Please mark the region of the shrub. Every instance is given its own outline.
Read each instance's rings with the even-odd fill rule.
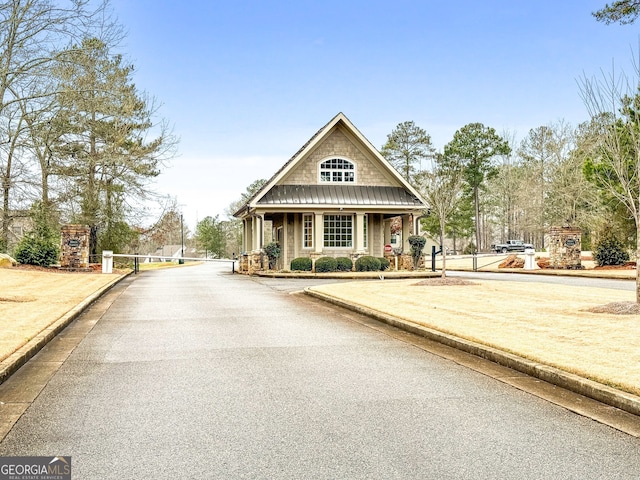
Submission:
[[[305,257],[294,258],[291,262],[291,271],[312,271],[312,262],[311,258]]]
[[[474,243],[469,243],[463,250],[463,254],[468,255],[477,253],[477,250]]]
[[[381,266],[379,259],[371,256],[362,256],[356,260],[355,265],[356,271],[360,272],[367,271],[379,271]]]
[[[51,220],[48,210],[40,203],[36,203],[31,208],[30,215],[34,223],[34,227],[32,231],[27,232],[14,249],[14,257],[19,263],[47,267],[58,262],[60,239],[56,223]]]
[[[426,243],[426,238],[417,235],[413,235],[408,238],[408,242],[411,247],[410,251],[413,262],[413,267],[414,269],[418,268],[424,247]]]
[[[596,245],[596,249],[593,253],[593,257],[596,264],[600,266],[609,265],[621,265],[629,261],[629,254],[625,249],[623,243],[611,235],[608,235]]]
[[[19,263],[24,264],[47,267],[53,264],[57,263],[59,255],[59,248],[56,242],[51,239],[43,238],[31,233],[25,235],[16,247],[14,253],[14,257]]]
[[[269,269],[272,269],[276,267],[277,261],[279,257],[281,252],[279,243],[272,242],[264,246],[264,251],[268,258],[269,264]]]
[[[352,271],[353,267],[353,263],[351,259],[347,257],[338,257],[337,259],[336,257],[337,267],[337,271],[342,272]]]
[[[321,257],[316,260],[315,265],[315,271],[319,273],[332,272],[336,271],[337,267],[337,262],[335,258],[331,257]]]
[[[388,269],[390,265],[390,261],[387,258],[383,257],[379,257],[378,259],[380,262],[380,270],[383,271]]]

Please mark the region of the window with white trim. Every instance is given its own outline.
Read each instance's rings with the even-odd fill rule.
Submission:
[[[332,158],[322,162],[320,165],[320,182],[345,183],[355,183],[355,165],[351,161],[340,158]]]
[[[324,215],[324,247],[328,247],[349,248],[353,246],[353,215]]]
[[[303,248],[313,248],[313,214],[303,214]]]

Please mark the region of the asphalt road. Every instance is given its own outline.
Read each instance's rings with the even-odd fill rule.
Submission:
[[[58,369],[0,445],[0,456],[71,455],[75,479],[408,479],[640,479],[640,440],[575,414],[373,329],[360,317],[290,292],[303,285],[232,275],[221,266],[209,265],[144,273],[127,286]],[[19,393],[28,387],[29,375],[22,376],[23,385],[9,385]],[[53,355],[48,346],[41,354]]]
[[[559,284],[564,285],[614,289],[632,291],[636,290],[635,280],[629,279],[604,278],[571,276],[541,275],[537,275],[522,273],[512,273],[490,272],[448,271],[446,275],[475,279],[493,280],[511,282],[513,281],[531,283],[536,283]]]

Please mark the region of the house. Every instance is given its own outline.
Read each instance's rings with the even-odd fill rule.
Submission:
[[[153,254],[148,254],[144,261],[144,263],[156,262],[157,261],[163,262],[168,261],[177,261],[183,257],[187,257],[191,258],[196,257],[195,249],[177,244],[175,245],[165,245],[158,247]],[[171,257],[171,260],[167,259]],[[183,252],[183,247],[184,249],[184,255]]]
[[[249,273],[265,269],[266,261],[263,251],[265,244],[265,225],[271,226],[273,239],[281,246],[281,253],[278,268],[288,269],[293,258],[310,257],[313,261],[324,256],[357,258],[364,255],[379,257],[392,254],[392,224],[401,225],[399,234],[393,236],[402,239],[398,245],[405,253],[409,252],[408,238],[417,232],[418,220],[427,207],[419,194],[357,129],[343,113],[339,113],[313,136],[269,181],[233,215],[243,221],[243,252],[240,257],[240,271]]]
[[[29,210],[10,210],[8,216],[7,241],[7,247],[9,251],[13,250],[27,232],[33,230],[34,226],[33,218]],[[3,211],[0,208],[0,218],[2,218]]]

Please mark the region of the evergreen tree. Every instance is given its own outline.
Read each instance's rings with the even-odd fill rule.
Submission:
[[[414,121],[407,121],[397,125],[397,126],[387,137],[387,141],[381,150],[381,154],[397,169],[406,180],[413,183],[414,175],[424,168],[422,162],[431,158],[435,150],[431,143],[431,137],[427,134],[425,130],[415,125]]]
[[[478,250],[483,250],[483,233],[481,229],[480,193],[484,186],[487,179],[497,175],[497,168],[493,159],[498,155],[508,155],[511,150],[509,144],[490,127],[487,127],[480,123],[471,123],[455,132],[453,140],[446,145],[444,151],[445,161],[450,163],[453,167],[456,163],[462,170],[463,178],[471,190],[473,199],[476,246]]]
[[[217,215],[214,217],[208,216],[197,224],[196,228],[195,239],[199,250],[206,250],[208,255],[214,255],[217,257],[225,257],[225,233],[223,227]]]
[[[147,187],[148,180],[158,175],[163,162],[171,153],[174,141],[162,125],[156,138],[146,139],[152,132],[153,107],[137,90],[131,79],[133,66],[124,64],[122,56],[111,54],[107,45],[97,38],[90,38],[65,53],[56,71],[61,83],[61,92],[58,97],[62,110],[60,114],[60,127],[64,133],[60,140],[57,153],[62,160],[61,173],[74,180],[72,192],[81,208],[76,221],[91,227],[91,253],[96,253],[99,228],[110,237],[109,231],[123,221],[132,206],[144,200],[150,193]]]

